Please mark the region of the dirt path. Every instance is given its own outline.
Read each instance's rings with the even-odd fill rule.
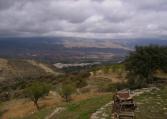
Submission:
[[[65,108],[61,107],[56,108],[50,115],[49,115],[44,119],[52,119],[53,116],[65,110]]]

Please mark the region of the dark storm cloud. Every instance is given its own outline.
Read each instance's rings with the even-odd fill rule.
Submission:
[[[0,36],[72,36],[89,37],[112,38],[116,38],[155,37],[167,36],[167,23],[166,25],[167,17],[167,0],[0,0]]]
[[[2,10],[10,8],[10,6],[12,6],[15,2],[12,0],[0,0],[0,10]]]

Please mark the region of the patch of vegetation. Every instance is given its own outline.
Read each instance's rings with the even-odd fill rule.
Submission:
[[[111,83],[103,83],[100,85],[98,85],[98,90],[101,92],[116,92],[114,91],[125,89],[127,86],[127,84],[123,83],[113,83],[115,84]]]
[[[63,106],[66,107],[66,110],[60,113],[54,117],[52,118],[55,119],[53,118],[60,119],[89,119],[90,115],[102,106],[106,104],[107,103],[112,100],[112,94],[103,94],[105,95],[90,98],[85,100],[74,102],[63,104],[59,106]],[[55,108],[46,108],[39,110],[40,111],[34,113],[34,114],[27,116],[23,118],[15,118],[18,119],[45,119],[45,117],[52,113]]]
[[[119,73],[125,71],[125,68],[124,64],[113,64],[111,67],[112,71],[114,72],[118,72]]]
[[[138,109],[136,111],[136,119],[166,119],[167,115],[167,87],[163,87],[165,88],[161,88],[161,90],[157,91],[152,91],[151,93],[147,93],[143,94],[140,96],[136,97],[136,99],[135,99],[137,103]]]
[[[3,106],[2,102],[0,100],[0,118],[2,116],[5,111],[6,110],[2,110],[2,106]]]
[[[167,47],[165,46],[157,46],[151,45],[149,46],[137,46],[134,52],[130,53],[130,54],[127,58],[125,62],[126,68],[127,71],[128,69],[128,75],[127,75],[129,80],[128,81],[130,87],[131,85],[131,88],[140,88],[145,86],[148,84],[153,82],[154,78],[155,77],[153,77],[156,71],[157,70],[161,70],[167,72]]]
[[[116,74],[120,74],[124,72],[125,72],[125,68],[124,64],[120,63],[116,64],[111,64],[105,65],[94,67],[93,67],[91,71],[96,75],[97,71],[101,70],[104,74],[115,73]]]
[[[65,84],[66,83],[70,84],[75,85],[76,88],[81,88],[87,86],[87,79],[88,79],[90,75],[89,72],[85,71],[81,71],[83,72],[73,73],[71,73],[63,75],[62,75],[58,77],[57,78],[61,80],[61,83]]]
[[[27,60],[19,59],[0,59],[2,60],[0,64],[0,78],[4,79],[5,80],[0,80],[0,99],[1,101],[5,101],[10,100],[16,98],[24,98],[23,91],[24,88],[28,85],[35,81],[41,81],[43,82],[55,84],[59,82],[60,80],[54,75],[49,73],[44,70],[39,66],[35,66]],[[5,60],[5,64],[4,62]],[[41,62],[40,64],[42,64]]]
[[[71,84],[63,84],[59,92],[59,93],[62,97],[62,99],[63,97],[66,102],[72,101],[71,100],[71,96],[76,90],[75,84],[74,86],[71,82]]]
[[[108,102],[112,100],[112,95],[110,94],[106,94],[106,95],[95,97],[85,100],[77,102],[72,102],[74,103],[67,104],[67,110],[63,112],[58,115],[55,116],[59,119],[70,119],[68,118],[73,119],[89,119],[91,114],[101,107],[102,106]]]

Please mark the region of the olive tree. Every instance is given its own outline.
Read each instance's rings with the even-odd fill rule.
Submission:
[[[50,89],[50,85],[45,83],[37,82],[35,82],[33,83],[25,89],[25,95],[31,99],[34,103],[34,104],[39,111],[39,109],[38,100],[43,97],[47,95],[48,95]]]
[[[76,90],[75,84],[74,86],[71,82],[71,84],[69,83],[65,83],[64,85],[63,83],[59,92],[61,96],[65,99],[66,102],[69,102],[71,100],[71,96]]]

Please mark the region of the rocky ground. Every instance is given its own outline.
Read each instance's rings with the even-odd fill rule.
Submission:
[[[112,110],[112,105],[113,101],[110,102],[100,108],[95,112],[91,115],[90,119],[113,119]],[[159,90],[159,89],[155,87],[152,87],[148,88],[138,89],[131,92],[131,94],[134,98],[134,96],[138,96],[144,93],[151,92],[153,90]]]
[[[90,119],[107,119],[112,118],[112,114],[111,110],[112,112],[112,107],[113,101],[110,102],[103,106],[94,113],[91,115]]]

